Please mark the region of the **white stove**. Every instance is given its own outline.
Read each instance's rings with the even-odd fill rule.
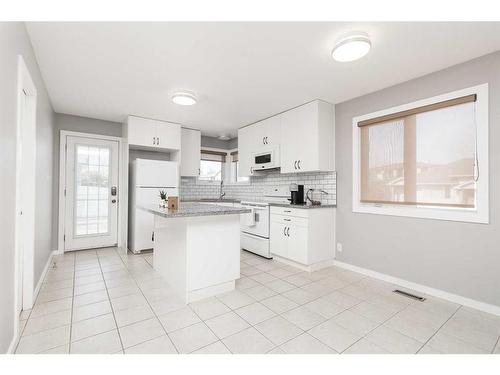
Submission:
[[[270,212],[269,203],[290,203],[290,193],[288,184],[267,189],[264,193],[262,199],[250,201],[242,201],[241,206],[251,209],[250,213],[241,215],[241,247],[246,250],[271,260],[269,241],[270,225]]]

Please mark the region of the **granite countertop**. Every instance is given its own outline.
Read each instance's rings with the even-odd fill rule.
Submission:
[[[270,203],[270,206],[279,207],[283,207],[297,209],[312,209],[331,208],[335,208],[337,204],[329,204],[313,205],[309,204],[299,205],[294,205],[287,203]]]
[[[213,216],[216,215],[225,215],[249,213],[250,209],[234,207],[229,207],[192,202],[180,202],[178,210],[170,210],[166,208],[162,208],[156,205],[138,206],[136,207],[140,209],[165,218],[188,217]]]
[[[206,202],[207,203],[241,203],[241,200],[235,199],[230,199],[222,198],[224,199],[212,198],[202,198],[200,199],[191,199],[181,200],[181,202],[193,202],[202,203]]]

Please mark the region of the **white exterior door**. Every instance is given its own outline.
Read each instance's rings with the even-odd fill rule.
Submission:
[[[65,251],[112,246],[117,245],[118,219],[118,199],[119,145],[117,141],[90,138],[75,136],[67,136],[66,145],[66,178],[65,185],[66,189],[65,206]]]

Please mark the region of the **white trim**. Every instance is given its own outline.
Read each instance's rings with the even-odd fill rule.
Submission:
[[[358,213],[376,214],[455,221],[489,224],[489,157],[488,144],[489,120],[488,83],[480,85],[440,95],[399,106],[356,117],[352,119],[353,153],[353,165],[352,176],[353,180],[352,211]],[[360,144],[358,122],[364,120],[414,108],[470,94],[477,94],[476,108],[477,140],[477,154],[479,162],[479,179],[476,184],[477,208],[473,209],[444,208],[430,207],[413,207],[394,204],[394,205],[385,204],[381,205],[360,203]]]
[[[118,190],[118,220],[117,247],[125,246],[123,232],[126,232],[128,198],[126,196],[126,192],[123,186],[123,178],[125,169],[123,159],[123,144],[124,142],[122,137],[108,136],[89,133],[61,130],[60,135],[59,171],[59,202],[58,225],[58,253],[63,254],[65,250],[64,242],[65,222],[65,198],[64,194],[66,175],[66,137],[69,136],[83,137],[87,138],[114,141],[118,142]]]
[[[306,272],[312,272],[329,267],[331,267],[334,263],[334,259],[330,259],[312,264],[310,265],[305,265],[286,258],[281,257],[274,254],[271,254],[273,259],[278,262],[288,265],[289,265],[302,270]]]
[[[58,252],[53,250],[50,254],[45,266],[37,283],[34,293],[34,300],[35,302],[37,298],[44,280],[48,271],[50,265],[52,261],[54,256],[58,254]]]
[[[192,303],[206,298],[225,293],[235,290],[235,279],[227,282],[195,290],[188,291],[188,303]]]
[[[15,245],[14,274],[13,343],[18,341],[19,321],[18,305],[22,309],[30,309],[33,304],[33,292],[35,241],[35,210],[36,194],[35,190],[36,180],[36,120],[37,90],[29,71],[22,56],[18,54],[17,65],[17,90],[16,151],[16,190],[14,220],[15,224]],[[27,196],[23,196],[23,187],[27,182],[22,180],[22,173],[28,173],[33,180],[32,185]],[[26,117],[30,123],[28,132],[30,139],[25,137]],[[23,149],[24,143],[24,150],[29,150],[28,156]],[[22,222],[20,213],[22,209],[23,213]],[[26,105],[20,105],[23,99]],[[22,202],[28,207],[24,209]],[[33,169],[26,171],[26,167]],[[20,238],[23,238],[21,246]],[[21,234],[21,230],[26,231]],[[23,170],[20,169],[23,164]]]
[[[18,344],[20,337],[19,332],[16,332],[9,346],[6,354],[14,354],[16,348]],[[19,325],[19,317],[17,317],[17,321]]]
[[[397,285],[432,296],[465,306],[478,310],[499,316],[500,316],[500,306],[490,304],[452,293],[409,281],[368,269],[356,266],[336,260],[334,260],[334,266],[340,267],[348,270]]]
[[[54,255],[58,255],[58,251],[54,250],[50,253],[47,261],[45,266],[37,283],[34,293],[33,300],[35,301],[37,298],[46,276],[50,265],[52,262]],[[17,329],[7,351],[8,354],[14,354],[16,348],[20,338],[19,331],[19,316],[16,316],[17,325]]]

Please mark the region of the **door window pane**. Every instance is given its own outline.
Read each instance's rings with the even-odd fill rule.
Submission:
[[[75,235],[80,236],[102,234],[108,233],[110,216],[109,209],[109,165],[110,149],[106,147],[93,147],[82,145],[76,145],[75,172],[76,170],[75,209]]]

